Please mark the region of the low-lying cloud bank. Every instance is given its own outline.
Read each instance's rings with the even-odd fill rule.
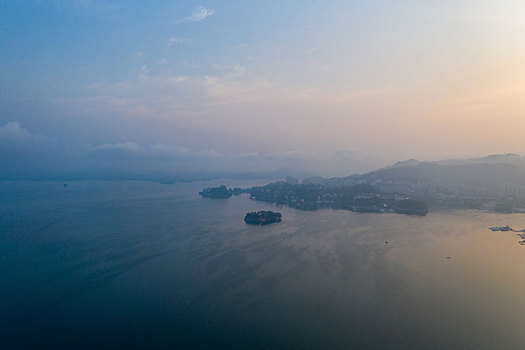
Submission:
[[[0,127],[0,180],[72,180],[76,179],[91,180],[127,180],[184,181],[226,177],[252,178],[259,177],[270,177],[322,175],[326,176],[343,175],[371,170],[384,164],[381,160],[354,150],[340,150],[331,155],[321,155],[313,152],[295,151],[288,151],[272,153],[249,153],[225,154],[212,149],[193,150],[183,146],[158,143],[146,145],[131,141],[91,145],[62,140],[44,135],[33,134],[16,122],[10,122]]]

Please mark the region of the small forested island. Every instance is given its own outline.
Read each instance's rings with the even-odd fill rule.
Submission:
[[[212,187],[206,188],[200,192],[199,193],[202,197],[209,198],[228,198],[232,196],[233,195],[233,191],[232,189],[228,189],[225,185],[222,185],[218,187]]]
[[[280,222],[282,221],[282,214],[278,212],[266,211],[261,211],[257,212],[250,212],[245,215],[244,220],[247,224],[256,225],[265,225]]]
[[[203,189],[199,194],[203,197],[208,198],[228,198],[232,196],[232,195],[237,196],[242,194],[243,193],[248,193],[248,190],[236,187],[237,188],[228,188],[224,185],[222,185],[218,187],[211,187]]]

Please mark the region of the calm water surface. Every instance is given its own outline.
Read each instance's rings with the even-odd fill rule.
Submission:
[[[196,192],[218,182],[168,185],[137,182],[70,182],[66,188],[61,183],[3,182],[0,188],[0,349],[141,349],[145,348],[178,349],[266,349],[270,348],[387,349],[522,349],[525,345],[525,249],[513,233],[491,232],[487,227],[495,225],[525,226],[525,214],[506,215],[472,211],[431,213],[426,217],[412,217],[394,214],[360,214],[340,210],[300,211],[288,208],[276,208],[283,213],[284,222],[264,227],[247,226],[242,220],[245,213],[254,210],[276,209],[273,205],[252,201],[245,195],[224,200],[201,199]],[[222,181],[229,185],[252,185],[248,183]]]

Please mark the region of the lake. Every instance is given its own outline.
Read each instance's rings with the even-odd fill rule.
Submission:
[[[522,349],[525,343],[525,249],[514,232],[490,232],[489,226],[525,227],[525,214],[498,214],[471,210],[431,212],[425,218],[394,214],[366,214],[340,210],[303,211],[250,200],[247,195],[218,200],[201,198],[198,193],[202,188],[222,184],[245,187],[258,182],[220,181],[167,185],[145,182],[69,182],[67,187],[57,182],[0,182],[0,349],[144,349],[268,349],[272,348],[383,349]],[[257,210],[277,210],[283,214],[283,222],[260,227],[246,225],[243,220],[245,213]]]

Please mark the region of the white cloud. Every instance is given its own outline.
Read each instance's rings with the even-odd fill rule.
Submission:
[[[143,65],[140,70],[137,76],[138,79],[148,79],[150,78],[149,73],[149,68],[145,65]]]
[[[194,22],[199,22],[214,14],[215,11],[211,9],[208,9],[202,6],[199,6],[191,15],[178,21],[179,22],[183,22],[187,21]]]
[[[2,126],[0,128],[0,137],[3,138],[12,138],[29,137],[33,136],[26,129],[22,128],[18,122],[9,122]]]
[[[107,176],[111,178],[126,178],[140,173],[142,178],[154,179],[160,173],[176,175],[186,173],[254,172],[291,171],[306,171],[322,175],[347,175],[357,171],[369,170],[379,162],[372,162],[367,155],[355,150],[341,150],[333,157],[310,151],[278,151],[265,153],[249,152],[221,153],[212,148],[201,148],[163,143],[145,144],[134,141],[105,143],[94,146],[72,143],[66,140],[56,139],[41,135],[34,135],[24,128],[17,122],[9,122],[0,127],[0,162],[11,165],[2,174],[9,178],[36,178],[63,175],[68,176],[85,172],[87,177],[97,178]]]
[[[125,142],[123,143],[112,143],[100,145],[95,147],[94,150],[118,150],[122,151],[133,152],[135,153],[144,151],[144,148],[142,146],[135,142]]]
[[[163,77],[157,77],[155,78],[158,83],[160,83],[168,85],[173,85],[182,83],[186,81],[188,81],[189,77],[187,76],[167,76]]]
[[[168,159],[175,159],[186,158],[190,159],[213,158],[218,158],[224,156],[213,149],[196,150],[192,150],[186,147],[177,145],[167,145],[162,143],[158,143],[151,145],[144,145],[131,141],[126,142],[114,143],[107,143],[92,147],[90,150],[97,152],[107,152],[131,155],[154,159],[155,158],[162,157]]]
[[[170,47],[176,45],[182,44],[189,43],[192,41],[191,39],[175,37],[171,37],[173,38],[169,38],[168,41],[167,46]]]
[[[281,151],[283,152],[263,153],[246,153],[238,155],[238,159],[244,161],[265,162],[276,162],[283,161],[287,162],[294,161],[304,161],[311,158],[317,157],[317,154],[312,152],[298,151]]]
[[[143,159],[171,161],[177,160],[181,161],[202,162],[201,168],[218,169],[225,170],[231,167],[238,170],[245,171],[249,171],[255,168],[266,171],[272,170],[292,164],[300,164],[311,161],[319,157],[317,153],[300,151],[287,151],[268,153],[243,153],[235,154],[221,153],[211,148],[198,150],[188,148],[184,146],[159,143],[148,145],[141,144],[131,141],[126,142],[114,143],[108,143],[92,147],[88,150],[101,154],[116,153],[123,156],[130,156],[137,159]]]
[[[174,156],[185,157],[222,157],[222,154],[217,152],[213,149],[209,149],[197,151],[193,151],[187,148],[182,146],[177,146],[167,145],[160,143],[152,145],[149,149],[153,152],[161,154]]]
[[[9,141],[22,142],[27,142],[25,141],[44,143],[49,142],[53,142],[52,138],[45,136],[31,133],[26,129],[21,126],[18,122],[7,122],[6,124],[0,127],[0,139]]]
[[[61,149],[60,144],[56,139],[46,136],[33,134],[26,129],[20,126],[19,122],[9,122],[0,127],[0,164],[8,165],[0,168],[0,177],[18,179],[18,174],[22,171],[32,172],[33,174],[43,167],[53,167],[55,160],[63,156],[64,152],[57,150]],[[66,151],[71,152],[74,147],[68,147]]]
[[[390,94],[394,89],[388,87],[384,88],[356,89],[339,87],[334,89],[327,86],[311,85],[291,80],[286,76],[255,72],[241,65],[212,64],[213,74],[199,75],[180,75],[180,68],[154,64],[141,66],[130,72],[128,79],[112,83],[98,82],[86,87],[88,96],[71,99],[55,99],[54,102],[72,113],[83,114],[116,113],[132,117],[179,118],[193,125],[205,122],[193,119],[195,115],[209,115],[210,108],[224,108],[228,106],[247,106],[258,104],[266,106],[279,105],[297,106],[306,104],[341,105],[347,106],[373,96]]]

